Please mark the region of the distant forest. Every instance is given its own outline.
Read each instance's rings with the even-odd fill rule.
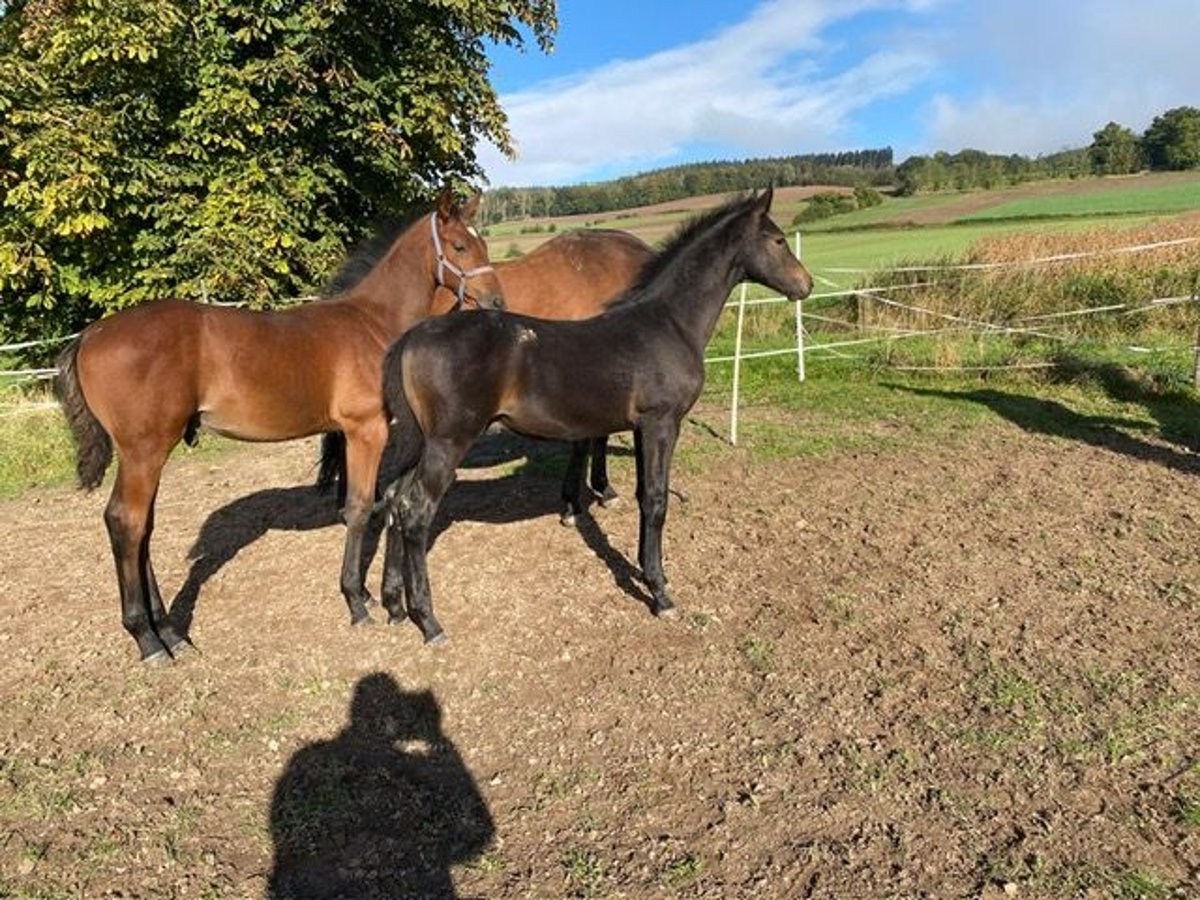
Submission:
[[[605,182],[558,187],[500,188],[487,191],[484,215],[485,224],[514,219],[605,212],[654,204],[700,195],[758,188],[771,184],[777,187],[799,185],[885,186],[893,183],[895,170],[892,147],[876,149],[735,161],[708,162],[675,166]]]
[[[602,213],[702,195],[760,188],[770,183],[777,187],[823,185],[853,187],[895,187],[899,194],[933,190],[985,188],[1049,178],[1076,177],[1091,173],[1088,149],[1069,150],[1034,158],[1017,155],[996,155],[968,149],[955,154],[941,153],[910,158],[896,167],[891,147],[875,149],[734,161],[707,162],[670,167],[605,182],[556,187],[500,188],[488,191],[483,218],[485,224],[522,218]]]
[[[827,185],[853,187],[892,187],[897,194],[909,195],[924,191],[986,189],[1045,179],[1131,173],[1141,169],[1172,170],[1200,168],[1200,108],[1180,107],[1159,114],[1141,136],[1112,121],[1095,133],[1091,146],[1035,157],[991,154],[975,149],[910,157],[897,167],[890,148],[736,161],[708,162],[671,167],[605,182],[559,187],[503,188],[488,191],[484,219],[487,224],[514,219],[608,212],[707,194],[774,186]]]

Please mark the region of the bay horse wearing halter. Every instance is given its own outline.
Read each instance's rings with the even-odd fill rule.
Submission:
[[[189,645],[166,613],[149,554],[156,494],[167,457],[181,439],[193,443],[200,426],[246,441],[277,441],[337,430],[346,436],[348,499],[343,513],[348,527],[340,583],[354,624],[368,619],[361,566],[363,534],[374,500],[377,471],[388,432],[380,391],[382,360],[389,344],[428,313],[439,285],[476,297],[480,306],[502,306],[501,288],[488,262],[486,245],[470,223],[478,207],[478,195],[462,206],[444,191],[434,212],[413,222],[398,236],[385,258],[346,293],[281,311],[252,311],[170,299],[147,302],[93,323],[61,354],[55,388],[77,442],[77,472],[82,488],[98,487],[116,449],[119,466],[104,516],[115,559],[124,627],[136,640],[143,661],[165,660]]]
[[[407,614],[429,643],[444,641],[444,633],[433,613],[425,556],[429,529],[441,498],[454,480],[456,466],[478,435],[494,420],[526,435],[575,441],[633,429],[640,517],[638,558],[656,616],[673,610],[661,556],[671,460],[683,417],[699,397],[704,381],[704,351],[732,287],[742,280],[758,281],[796,301],[811,293],[812,277],[789,251],[784,233],[769,218],[772,191],[735,200],[691,222],[643,272],[637,285],[602,315],[576,322],[555,322],[495,311],[430,319],[405,334],[388,352],[384,365],[384,397],[403,473],[385,492],[389,518],[382,598],[393,622]]]
[[[593,229],[563,232],[519,259],[493,262],[505,299],[505,309],[538,318],[561,320],[587,319],[599,314],[635,282],[640,272],[655,255],[654,250],[634,235],[615,229]],[[607,435],[590,441],[572,442],[570,459],[561,490],[564,511],[561,518],[564,525],[573,524],[576,516],[585,512],[583,472],[590,454],[590,488],[604,506],[618,499],[607,475]],[[330,433],[323,440],[320,485],[329,485],[341,470],[345,442],[340,434]],[[430,313],[436,314],[456,310],[464,305],[454,290],[440,288]]]

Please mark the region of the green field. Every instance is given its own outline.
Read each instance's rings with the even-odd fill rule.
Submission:
[[[1151,220],[1154,216],[1123,217],[1118,221],[1096,217],[1048,221],[1044,220],[991,222],[983,221],[914,227],[801,232],[801,256],[806,265],[817,274],[822,274],[845,287],[855,282],[854,274],[826,271],[831,269],[852,268],[872,269],[921,262],[951,260],[962,256],[974,242],[982,238],[1015,233],[1068,233],[1101,226],[1129,226]]]
[[[977,239],[1014,232],[1067,232],[1099,227],[1128,227],[1154,219],[1200,209],[1200,173],[1165,173],[1127,178],[1092,178],[1069,182],[1049,182],[988,191],[952,192],[904,197],[887,197],[882,205],[844,214],[802,226],[802,258],[817,273],[829,268],[871,268],[961,256]],[[681,210],[645,212],[632,210],[573,219],[504,222],[487,228],[492,255],[500,259],[529,250],[563,230],[580,227],[601,227],[625,229],[656,245],[689,215]],[[775,220],[791,234],[793,219],[805,203],[778,199],[773,211]],[[844,274],[832,279],[843,282]]]
[[[999,204],[984,211],[963,217],[968,221],[995,219],[1114,216],[1140,214],[1168,214],[1200,209],[1200,177],[1195,180],[1159,186],[1140,186],[1133,181],[1126,189],[1096,192],[1074,195],[1057,195],[1027,198]]]

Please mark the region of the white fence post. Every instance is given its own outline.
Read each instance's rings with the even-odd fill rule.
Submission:
[[[799,382],[803,383],[806,377],[805,364],[804,337],[802,309],[802,301],[797,301],[795,305],[797,352],[797,370]],[[798,261],[801,257],[801,234],[798,229],[795,233],[795,255]]]
[[[733,376],[730,435],[730,443],[736,445],[737,441],[740,374],[744,316],[746,301],[747,286],[744,281],[740,286],[733,366]]]

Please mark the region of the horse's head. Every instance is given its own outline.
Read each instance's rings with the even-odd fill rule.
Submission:
[[[458,307],[469,301],[480,308],[504,309],[502,286],[493,268],[489,263],[486,243],[473,224],[480,202],[479,194],[460,204],[450,190],[446,189],[441,193],[436,210],[430,217],[431,237],[435,259],[437,283],[455,295]]]
[[[780,292],[793,301],[802,300],[810,294],[812,289],[812,276],[789,249],[786,234],[770,219],[769,212],[774,190],[770,188],[753,201],[751,218],[742,253],[742,263],[748,278]]]

